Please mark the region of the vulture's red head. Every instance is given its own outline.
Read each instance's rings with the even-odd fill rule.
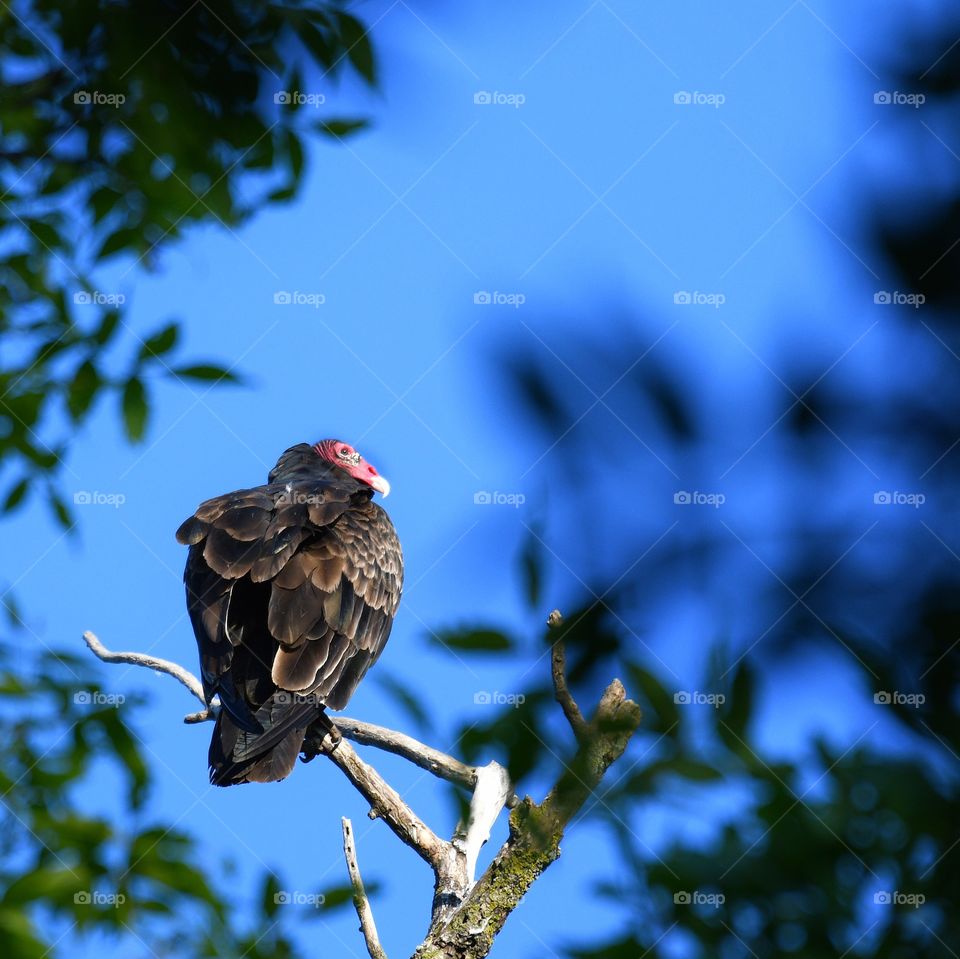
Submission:
[[[350,445],[342,441],[334,439],[326,439],[315,444],[314,448],[320,457],[342,469],[357,480],[366,484],[386,497],[390,491],[390,485],[384,477],[380,476],[374,466],[369,463]]]

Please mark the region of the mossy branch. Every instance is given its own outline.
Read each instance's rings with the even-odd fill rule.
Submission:
[[[412,847],[434,870],[435,888],[430,931],[415,953],[413,959],[485,959],[508,917],[537,878],[560,856],[560,843],[569,824],[600,783],[608,768],[622,756],[641,721],[640,706],[627,698],[622,682],[615,678],[605,690],[591,719],[586,720],[567,686],[564,644],[558,637],[553,643],[551,657],[554,692],[577,742],[577,748],[547,796],[538,804],[529,797],[517,801],[505,770],[496,763],[474,768],[397,732],[339,716],[334,720],[344,736],[400,755],[440,777],[473,790],[470,815],[464,828],[449,841],[438,838],[371,766],[363,762],[348,743],[333,736],[311,745],[340,768],[371,805],[371,816],[383,818],[399,838]],[[139,653],[112,653],[89,631],[83,636],[89,648],[100,660],[143,666],[173,676],[204,704],[205,709],[186,718],[189,723],[215,719],[218,705],[206,703],[200,681],[178,664]],[[384,956],[359,874],[349,821],[343,821],[345,853],[368,953],[377,959]],[[512,807],[508,838],[479,880],[473,881],[477,856],[503,806]],[[555,610],[547,621],[552,630],[562,625],[562,616]]]

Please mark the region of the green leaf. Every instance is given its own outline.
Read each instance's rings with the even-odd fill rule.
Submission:
[[[98,392],[103,385],[103,381],[92,361],[88,359],[82,363],[67,386],[67,408],[72,420],[77,423],[90,407]]]
[[[445,629],[430,633],[430,638],[436,644],[451,649],[484,652],[499,652],[511,649],[514,642],[505,634],[497,630],[486,628],[465,628],[463,629]]]
[[[696,760],[679,757],[675,759],[664,761],[661,765],[661,771],[679,776],[691,780],[704,782],[721,780],[725,777],[721,772],[706,763]]]
[[[171,369],[171,375],[184,379],[189,379],[207,382],[217,382],[221,381],[235,383],[240,383],[239,377],[230,371],[212,364],[196,364]]]
[[[375,674],[377,682],[422,731],[430,728],[430,717],[422,702],[422,697],[418,695],[409,687],[395,677],[381,670]]]
[[[521,576],[528,605],[533,609],[539,606],[541,595],[543,561],[543,547],[539,534],[539,530],[532,529],[528,533],[519,558]]]
[[[261,894],[261,909],[263,916],[269,919],[276,913],[279,907],[280,903],[277,897],[280,890],[280,886],[278,878],[273,873],[266,873],[264,877],[264,882]]]
[[[341,11],[337,16],[341,37],[347,48],[347,56],[354,67],[371,87],[376,84],[375,62],[372,46],[365,28],[361,22],[351,15]]]
[[[55,249],[61,246],[61,237],[59,231],[52,225],[46,221],[33,219],[26,222],[30,232],[43,246],[51,249]]]
[[[745,657],[740,663],[734,676],[731,686],[729,701],[718,717],[718,730],[721,737],[731,751],[750,761],[753,755],[747,743],[747,729],[752,711],[754,681],[752,669]]]
[[[286,139],[287,161],[291,174],[292,180],[296,183],[300,178],[302,173],[304,162],[304,153],[301,141],[294,131],[288,130]]]
[[[131,442],[137,442],[141,440],[145,433],[148,414],[148,406],[147,397],[144,385],[138,377],[134,376],[127,380],[122,393],[122,413],[127,436]]]
[[[110,342],[118,330],[120,319],[120,313],[115,310],[109,310],[104,316],[99,326],[92,336],[94,342],[99,346],[105,346]]]
[[[319,121],[314,125],[314,129],[321,134],[338,139],[344,138],[352,134],[368,127],[369,123],[368,119],[348,119],[344,118]]]
[[[122,228],[109,235],[96,255],[97,260],[103,259],[120,252],[135,252],[141,249],[143,245],[143,236],[140,230],[132,228]]]
[[[66,503],[58,493],[52,489],[48,489],[48,503],[59,525],[65,530],[69,531],[74,527],[75,523],[69,508]]]
[[[634,663],[626,663],[626,670],[630,680],[649,705],[655,715],[651,717],[646,710],[644,715],[643,726],[646,730],[677,736],[679,730],[680,716],[673,693],[665,689],[658,679],[647,670]]]
[[[5,513],[14,510],[24,499],[30,487],[30,482],[28,477],[24,477],[11,488],[3,504],[2,511]]]
[[[123,195],[110,187],[105,186],[94,191],[90,197],[89,202],[94,214],[94,222],[99,223],[114,207]]]
[[[275,190],[269,193],[267,198],[270,202],[281,203],[289,201],[295,197],[297,190],[296,185]]]
[[[143,343],[138,356],[139,362],[146,359],[160,357],[169,352],[175,347],[178,341],[180,332],[179,323],[170,323],[151,336]]]

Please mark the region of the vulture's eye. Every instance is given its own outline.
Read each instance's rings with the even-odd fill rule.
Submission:
[[[340,457],[348,457],[351,455],[351,451],[348,447],[343,447],[339,452]]]

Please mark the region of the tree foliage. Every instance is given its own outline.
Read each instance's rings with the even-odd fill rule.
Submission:
[[[70,509],[55,479],[70,441],[102,398],[115,399],[128,439],[140,442],[149,427],[150,381],[158,376],[198,383],[236,382],[238,372],[215,361],[184,360],[178,348],[179,322],[167,318],[144,332],[127,322],[131,270],[156,268],[160,254],[192,228],[205,223],[234,231],[264,206],[293,200],[303,179],[306,136],[312,133],[341,138],[363,127],[363,119],[330,117],[322,107],[336,79],[350,70],[368,84],[376,82],[375,58],[363,24],[340,3],[266,4],[233,0],[186,4],[163,2],[39,2],[6,6],[0,14],[0,74],[5,88],[0,109],[0,229],[6,239],[0,251],[0,466],[5,482],[0,498],[6,512],[23,505],[33,488],[44,491],[59,522],[71,525]]]

